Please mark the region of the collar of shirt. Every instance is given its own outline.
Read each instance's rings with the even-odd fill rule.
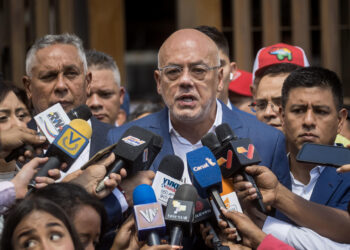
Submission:
[[[232,109],[232,105],[230,101],[228,100],[227,104],[226,105],[231,111]]]
[[[191,183],[189,176],[187,165],[186,153],[201,147],[202,145],[201,141],[200,140],[196,143],[194,144],[190,143],[187,139],[181,136],[173,127],[170,118],[170,111],[168,111],[168,116],[169,132],[172,144],[174,150],[174,154],[178,156],[183,160],[184,164],[184,171],[183,175],[182,180],[185,183]],[[210,132],[214,132],[216,127],[220,125],[222,122],[222,108],[221,103],[217,100],[216,99],[217,106],[216,113],[216,117],[214,122],[212,126],[209,130],[208,133]]]
[[[309,200],[312,194],[314,188],[318,179],[325,167],[321,166],[315,166],[310,172],[310,179],[309,183],[305,185],[296,179],[294,177],[292,173],[290,171],[292,186],[292,192],[304,198],[305,199]]]

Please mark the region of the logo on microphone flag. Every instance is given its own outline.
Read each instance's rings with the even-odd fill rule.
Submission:
[[[246,148],[242,147],[237,147],[237,149],[236,149],[239,154],[243,154],[245,156],[249,159],[253,159],[254,155],[255,148],[253,144],[249,144],[248,147],[248,151]]]
[[[80,153],[80,151],[84,149],[86,144],[88,143],[88,139],[76,130],[69,126],[65,126],[64,128],[58,137],[56,137],[57,143],[55,144],[59,147],[73,158],[76,158]]]

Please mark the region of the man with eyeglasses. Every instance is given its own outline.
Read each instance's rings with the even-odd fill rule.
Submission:
[[[270,168],[279,178],[281,182],[289,178],[288,167],[285,149],[285,141],[282,133],[258,121],[254,116],[238,110],[231,111],[227,106],[216,98],[217,91],[221,90],[223,86],[223,70],[220,66],[220,60],[218,48],[210,38],[201,32],[194,29],[184,29],[175,32],[164,42],[159,51],[158,58],[158,68],[154,73],[158,91],[167,106],[159,112],[129,123],[116,129],[111,130],[108,137],[111,143],[118,141],[125,130],[135,124],[162,136],[164,141],[162,149],[151,166],[151,170],[157,171],[160,162],[165,155],[174,154],[183,159],[185,166],[182,181],[190,183],[187,167],[186,153],[202,146],[200,139],[209,132],[213,132],[217,126],[223,123],[228,123],[239,138],[250,138],[253,142],[262,159],[261,164]]]
[[[256,117],[261,121],[282,131],[282,126],[279,111],[281,104],[281,92],[284,80],[286,79],[291,72],[299,68],[309,66],[305,53],[301,48],[281,43],[260,49],[256,57],[253,69],[253,85],[251,86],[254,102],[249,106],[254,109],[256,113]]]

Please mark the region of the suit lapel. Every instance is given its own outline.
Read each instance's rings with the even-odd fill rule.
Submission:
[[[333,194],[341,183],[342,181],[341,174],[336,173],[334,169],[330,167],[326,167],[321,174],[314,188],[314,190],[310,199],[310,200],[320,204],[327,204]]]
[[[148,126],[149,129],[160,135],[163,139],[163,144],[162,149],[154,161],[152,165],[152,169],[155,170],[157,169],[160,163],[160,162],[164,157],[165,156],[170,154],[174,154],[173,146],[172,145],[169,131],[168,116],[168,109],[166,108],[159,112],[155,118],[155,122]]]
[[[222,110],[223,114],[222,117],[222,123],[226,123],[230,125],[236,136],[243,138],[245,138],[249,137],[248,134],[248,128],[244,126],[240,118],[237,114],[237,112],[241,112],[235,108],[231,110],[225,105],[221,102],[222,106]]]

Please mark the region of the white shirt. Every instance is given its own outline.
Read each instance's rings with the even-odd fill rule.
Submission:
[[[331,240],[318,234],[312,230],[304,227],[299,227],[277,219],[272,217],[268,216],[266,220],[262,229],[266,234],[271,234],[280,240],[288,244],[297,249],[350,249],[350,245],[338,243]],[[309,200],[311,196],[318,179],[325,167],[317,166],[310,171],[310,179],[309,183],[305,185],[299,181],[295,179],[291,172],[292,188],[292,192],[302,197],[307,200]]]
[[[187,163],[186,153],[194,150],[203,146],[200,140],[196,143],[194,144],[190,143],[187,139],[181,136],[173,127],[170,118],[170,110],[169,113],[168,118],[170,120],[168,121],[169,127],[169,131],[172,144],[174,150],[174,154],[178,156],[183,160],[184,164],[184,171],[183,175],[182,180],[185,183],[191,184],[191,181],[189,175]],[[221,103],[217,100],[216,99],[217,106],[216,113],[216,117],[214,122],[212,126],[209,130],[208,133],[210,132],[214,132],[216,127],[220,125],[222,122],[222,108]]]
[[[231,111],[232,109],[232,105],[230,101],[228,100],[227,104],[226,105]]]

